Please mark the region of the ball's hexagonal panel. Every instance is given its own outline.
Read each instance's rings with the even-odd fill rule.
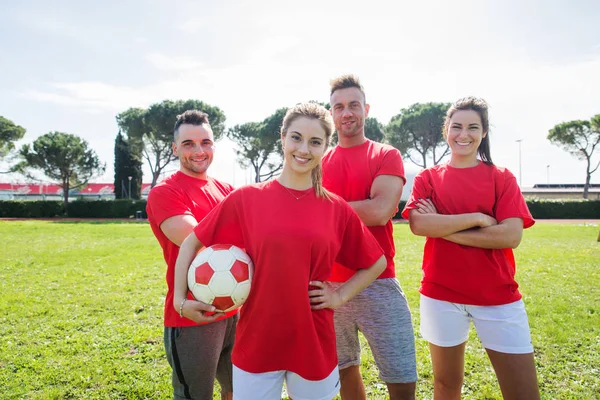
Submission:
[[[215,296],[211,290],[207,285],[196,284],[190,289],[195,299],[204,303],[211,304],[215,298]]]
[[[221,250],[219,251],[215,251],[211,256],[208,261],[213,269],[216,271],[228,271],[235,261],[236,260],[233,254],[228,250]]]
[[[247,263],[251,263],[252,262],[248,254],[243,250],[236,246],[231,246],[230,251],[238,260],[243,261]]]
[[[239,283],[236,287],[232,295],[231,296],[236,304],[241,304],[246,301],[247,298],[250,292],[251,285],[250,281],[244,281],[246,282]]]
[[[194,259],[191,264],[191,266],[197,266],[207,261],[214,252],[214,250],[210,247],[204,249],[199,253],[198,253]]]
[[[217,297],[222,296],[227,296],[231,295],[237,284],[237,283],[229,271],[222,272],[220,271],[214,274],[209,284],[210,288]]]

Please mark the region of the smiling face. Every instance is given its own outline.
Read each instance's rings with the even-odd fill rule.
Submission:
[[[176,141],[173,145],[173,151],[174,155],[179,157],[180,163],[180,171],[187,175],[201,179],[207,179],[207,170],[213,160],[214,150],[213,132],[208,124],[197,125],[187,124],[183,124],[178,127],[178,133],[176,136]]]
[[[326,133],[320,121],[314,118],[302,117],[298,117],[290,123],[285,136],[282,135],[282,139],[284,155],[284,168],[299,175],[310,174],[315,167],[319,165],[327,147]]]
[[[473,110],[456,110],[449,121],[446,135],[446,139],[451,151],[451,163],[459,163],[464,166],[477,163],[477,151],[483,139],[487,134],[483,129],[481,118],[478,112]]]
[[[368,117],[369,105],[365,103],[365,99],[363,94],[356,86],[347,88],[335,90],[330,97],[331,110],[335,126],[339,136],[340,142],[345,138],[353,138],[359,136],[364,136],[364,120]]]

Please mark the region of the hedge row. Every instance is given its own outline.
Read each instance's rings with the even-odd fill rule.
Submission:
[[[526,201],[529,209],[535,219],[600,219],[600,200],[568,199],[563,200],[551,199],[527,199]],[[394,219],[402,219],[400,214],[406,202],[402,201],[399,206],[399,212],[395,215]]]
[[[140,211],[142,218],[146,218],[146,200],[134,200],[124,199],[110,201],[104,200],[78,200],[70,202],[66,214],[61,201],[0,201],[0,218],[47,218],[58,217],[81,218],[135,218]],[[527,200],[528,206],[534,218],[541,219],[600,219],[600,200],[537,200]],[[402,201],[399,205],[399,210],[393,219],[401,219],[400,213],[406,203]]]
[[[124,199],[122,200],[78,200],[69,202],[67,212],[66,212],[62,201],[0,201],[0,218],[52,218],[56,217],[79,218],[135,218],[141,211],[141,217],[146,218],[146,200],[136,200]]]
[[[600,200],[544,200],[537,199],[533,200],[527,200],[528,207],[534,218],[541,219],[600,219]]]

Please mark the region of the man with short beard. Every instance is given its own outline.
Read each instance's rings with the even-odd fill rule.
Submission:
[[[164,310],[164,343],[168,361],[172,369],[173,399],[212,400],[215,377],[221,385],[221,398],[232,400],[232,371],[231,356],[237,319],[237,310],[224,314],[213,314],[214,307],[206,305],[202,323],[198,324],[182,316],[183,299],[178,312],[173,307],[174,268],[181,243],[204,217],[233,190],[232,186],[209,177],[207,171],[213,159],[214,151],[214,137],[206,114],[196,110],[189,110],[177,116],[174,131],[173,153],[180,161],[180,170],[165,179],[150,191],[147,203],[148,219],[153,232],[161,246],[167,266],[166,279],[168,288]]]
[[[383,250],[387,261],[387,267],[377,280],[343,306],[337,309],[334,315],[342,400],[366,399],[365,391],[360,370],[360,347],[358,331],[362,332],[371,348],[382,379],[387,385],[390,399],[414,399],[417,378],[414,333],[410,311],[406,300],[395,274],[394,256],[395,250],[391,218],[396,214],[405,181],[403,162],[399,151],[391,146],[371,141],[365,137],[364,126],[370,107],[366,102],[364,90],[358,79],[352,75],[345,75],[331,81],[330,101],[332,114],[340,143],[323,157],[323,183],[326,189],[344,198],[349,203],[376,238]],[[335,264],[329,280],[334,288],[351,278],[353,272],[342,265]]]

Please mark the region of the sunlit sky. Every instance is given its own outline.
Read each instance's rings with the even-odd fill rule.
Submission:
[[[33,142],[38,136],[53,131],[72,133],[85,138],[107,166],[106,173],[93,181],[113,182],[114,142],[118,129],[114,116],[131,107],[146,107],[161,100],[198,99],[224,110],[227,126],[264,119],[278,108],[309,100],[328,101],[328,80],[343,73],[357,74],[365,87],[371,114],[385,124],[402,109],[418,102],[451,102],[468,94],[485,98],[490,105],[492,156],[495,163],[509,168],[518,178],[520,170],[524,187],[539,183],[584,183],[586,165],[546,139],[549,129],[562,121],[589,119],[600,111],[600,2],[594,0],[568,1],[330,1],[109,1],[24,1],[0,3],[0,114],[27,129],[26,137],[17,144]],[[232,142],[221,140],[209,174],[239,186],[252,180],[251,175],[236,165]],[[406,161],[408,173],[415,173],[419,168]],[[151,182],[149,168],[145,167],[144,182]],[[593,183],[600,182],[598,171],[592,178]],[[519,139],[521,139],[521,165],[519,169]],[[15,181],[23,178],[2,176]]]

